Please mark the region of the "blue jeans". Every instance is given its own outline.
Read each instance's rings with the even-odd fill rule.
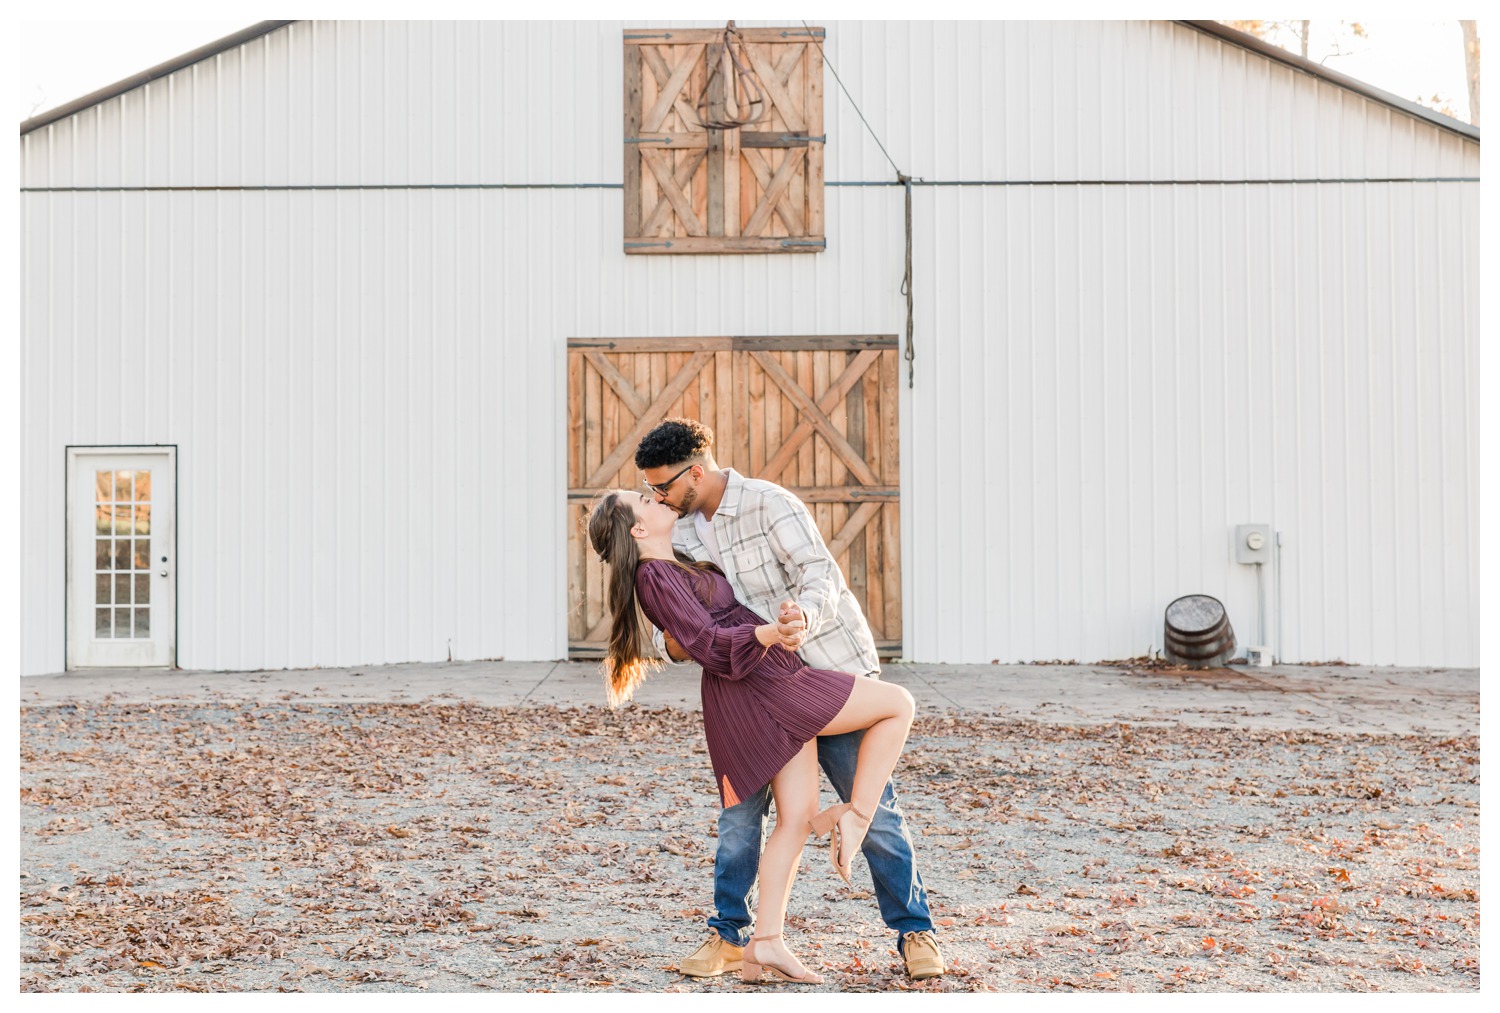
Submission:
[[[772,792],[768,784],[752,797],[720,811],[715,866],[715,915],[708,920],[708,926],[730,943],[743,946],[750,936],[751,908]],[[912,842],[891,782],[887,782],[862,848],[870,869],[883,921],[899,934],[933,929],[926,891],[914,863]],[[863,731],[817,738],[818,759],[840,799],[848,802]]]

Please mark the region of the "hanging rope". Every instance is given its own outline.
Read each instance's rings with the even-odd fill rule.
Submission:
[[[731,19],[716,42],[710,45],[707,54],[707,79],[697,105],[697,111],[701,124],[708,129],[736,129],[759,122],[765,114],[765,96],[756,75],[744,58],[744,42]],[[716,101],[711,95],[717,78],[723,90],[723,97]],[[729,112],[732,103],[735,112]]]
[[[913,303],[912,277],[912,180],[910,176],[898,172],[897,179],[903,184],[905,195],[905,265],[904,278],[901,289],[906,301],[906,342],[904,355],[908,366],[908,385],[911,390],[914,385]]]

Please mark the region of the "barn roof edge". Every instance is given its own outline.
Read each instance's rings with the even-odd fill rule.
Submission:
[[[1178,23],[1331,83],[1476,142],[1481,141],[1479,128],[1303,58],[1272,44],[1214,21],[1178,20]],[[20,135],[25,135],[138,87],[293,23],[286,20],[260,22],[21,122]]]
[[[1301,57],[1273,44],[1215,21],[1179,20],[1175,23],[1189,27],[1336,85],[1478,143],[1481,139],[1479,128],[1383,90],[1360,80],[1330,69],[1316,62]]]
[[[259,22],[119,81],[20,122],[20,136],[25,135],[131,90],[272,32],[294,22],[285,20]]]

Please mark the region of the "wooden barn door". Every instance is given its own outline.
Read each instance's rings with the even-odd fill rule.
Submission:
[[[589,545],[585,521],[594,498],[608,487],[641,488],[642,477],[633,461],[640,438],[666,416],[698,418],[714,430],[717,462],[744,475],[781,483],[806,503],[869,621],[882,657],[898,657],[901,647],[901,568],[897,396],[898,350],[895,336],[781,338],[572,339],[568,348],[568,488],[569,644],[572,658],[599,657],[607,639],[608,621],[604,596],[604,569]]]

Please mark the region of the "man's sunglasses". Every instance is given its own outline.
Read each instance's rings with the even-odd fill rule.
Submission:
[[[646,487],[663,496],[667,495],[670,488],[675,482],[679,478],[693,467],[693,464],[689,464],[665,482],[660,484],[655,484],[648,482],[642,482]]]

